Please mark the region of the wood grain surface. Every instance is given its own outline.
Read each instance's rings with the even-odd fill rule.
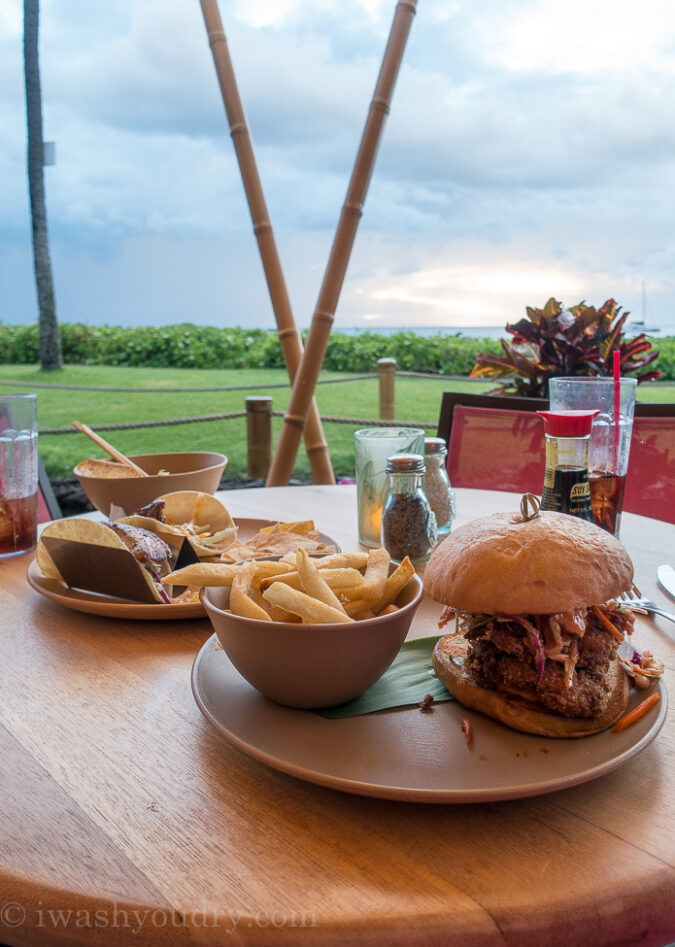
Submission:
[[[70,611],[37,595],[24,579],[30,555],[0,563],[0,754],[0,941],[10,945],[59,944],[283,944],[472,945],[666,944],[675,939],[675,766],[673,713],[652,745],[613,773],[568,790],[519,801],[466,805],[420,805],[349,795],[307,783],[268,768],[231,746],[202,719],[190,691],[190,668],[212,629],[207,619],[163,623],[116,620]],[[354,487],[309,486],[237,491],[221,495],[235,517],[312,518],[346,550],[358,546]],[[674,610],[656,583],[656,566],[675,559],[675,526],[625,514],[621,537],[634,560],[639,588]],[[675,693],[675,625],[656,617],[641,642],[667,663],[666,686]],[[459,489],[459,523],[498,509],[517,509],[517,496]]]

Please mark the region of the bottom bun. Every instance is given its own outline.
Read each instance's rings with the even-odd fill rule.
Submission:
[[[608,684],[610,688],[610,699],[606,710],[601,716],[593,718],[568,718],[553,713],[534,700],[495,690],[489,690],[477,684],[461,662],[469,644],[462,636],[446,635],[439,640],[434,648],[433,663],[435,673],[453,696],[463,705],[495,719],[513,729],[526,733],[555,738],[570,738],[587,736],[607,729],[626,711],[631,683],[618,661],[614,661],[608,672]]]

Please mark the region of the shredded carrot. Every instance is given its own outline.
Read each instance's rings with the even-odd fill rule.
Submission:
[[[626,714],[616,723],[612,729],[613,732],[617,732],[629,726],[638,720],[654,705],[658,702],[660,698],[658,693],[654,692],[631,711]]]
[[[594,614],[602,623],[609,632],[619,641],[624,641],[624,634],[617,628],[597,606],[593,606],[591,610]]]
[[[470,721],[465,718],[462,721],[461,728],[465,736],[467,744],[468,746],[472,741],[472,729]]]

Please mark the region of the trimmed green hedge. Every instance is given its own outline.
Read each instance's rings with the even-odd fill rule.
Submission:
[[[157,328],[151,327],[128,328],[62,323],[60,329],[65,364],[74,364],[192,368],[283,368],[284,364],[276,332],[259,329],[200,327],[189,323]],[[501,351],[498,340],[446,335],[419,336],[405,330],[388,336],[370,332],[348,335],[335,331],[330,336],[323,368],[327,371],[352,372],[373,372],[380,357],[396,358],[398,370],[466,376],[474,365],[476,354]],[[0,364],[34,364],[39,362],[37,325],[13,326],[0,323]],[[675,336],[652,341],[661,354],[652,367],[663,372],[663,381],[675,381]]]

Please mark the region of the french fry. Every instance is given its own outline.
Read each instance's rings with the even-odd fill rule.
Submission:
[[[363,577],[359,570],[355,568],[345,567],[339,568],[330,568],[318,569],[321,578],[334,590],[340,590],[362,585],[363,581]]]
[[[262,596],[262,583],[278,581],[287,574],[286,570],[290,570],[290,565],[285,563],[271,562],[255,562],[256,567],[251,580],[251,596],[256,604],[265,610],[269,615],[272,621],[285,622],[298,622],[297,616],[280,608],[267,603]]]
[[[389,604],[379,611],[377,613],[378,616],[389,614],[398,610],[397,606],[393,604]]]
[[[319,574],[319,572],[304,548],[299,547],[296,552],[296,566],[302,585],[303,591],[314,598],[344,613],[341,602],[331,588]]]
[[[274,578],[291,572],[294,569],[288,563],[284,563],[277,561],[254,561],[256,568],[255,574],[258,582],[265,578]]]
[[[414,567],[407,556],[386,580],[383,594],[377,602],[369,601],[363,598],[355,599],[345,604],[345,612],[353,618],[364,618],[364,612],[368,610],[376,615],[381,613],[388,605],[393,604],[402,590],[414,573]]]
[[[349,568],[338,568],[334,569],[320,569],[320,576],[332,590],[339,590],[363,585],[363,576],[357,569]],[[294,588],[302,590],[301,575],[296,571],[264,577],[261,581],[261,588],[266,588],[275,581],[281,581]]]
[[[363,599],[357,599],[352,601],[346,601],[343,603],[343,607],[347,615],[355,618],[360,612],[367,609],[370,610],[370,604]]]
[[[376,603],[372,605],[374,612],[379,613],[387,604],[394,603],[400,593],[407,584],[414,574],[414,568],[409,558],[406,556],[395,570],[386,580],[383,595]]]
[[[364,575],[364,586],[346,592],[346,597],[352,600],[361,599],[371,602],[377,602],[383,597],[390,563],[390,556],[387,550],[383,547],[372,549],[368,555],[368,560]]]
[[[375,617],[375,613],[372,609],[371,604],[363,600],[356,600],[358,601],[344,603],[344,608],[347,615],[355,620],[361,620]]]
[[[208,562],[202,559],[199,563],[195,563],[173,572],[161,579],[162,583],[172,585],[180,585],[222,587],[231,586],[234,579],[241,570],[243,565],[221,562]],[[276,562],[255,563],[261,575],[271,578],[292,570],[289,564]]]
[[[174,585],[225,587],[231,586],[235,577],[240,570],[241,566],[215,562],[203,562],[195,563],[173,572],[161,579],[163,584]]]
[[[361,551],[355,551],[351,552],[331,553],[313,558],[318,570],[337,568],[353,568],[359,570],[366,568],[368,560],[368,553]],[[295,550],[285,554],[280,561],[295,564]]]
[[[301,623],[301,620],[299,616],[280,607],[265,601],[264,607],[273,622],[294,623]]]
[[[335,608],[281,582],[275,582],[261,594],[267,603],[298,615],[306,623],[314,623],[318,624],[339,622],[348,623],[353,620],[342,610]]]
[[[259,564],[253,561],[241,566],[232,583],[230,594],[230,609],[233,614],[260,620],[271,621],[271,616],[262,606],[255,602],[253,595],[253,583],[256,570]]]
[[[337,553],[329,554],[316,559],[315,561],[318,569],[349,568],[360,570],[366,567],[368,560],[368,553],[361,551],[353,551],[355,552]]]

